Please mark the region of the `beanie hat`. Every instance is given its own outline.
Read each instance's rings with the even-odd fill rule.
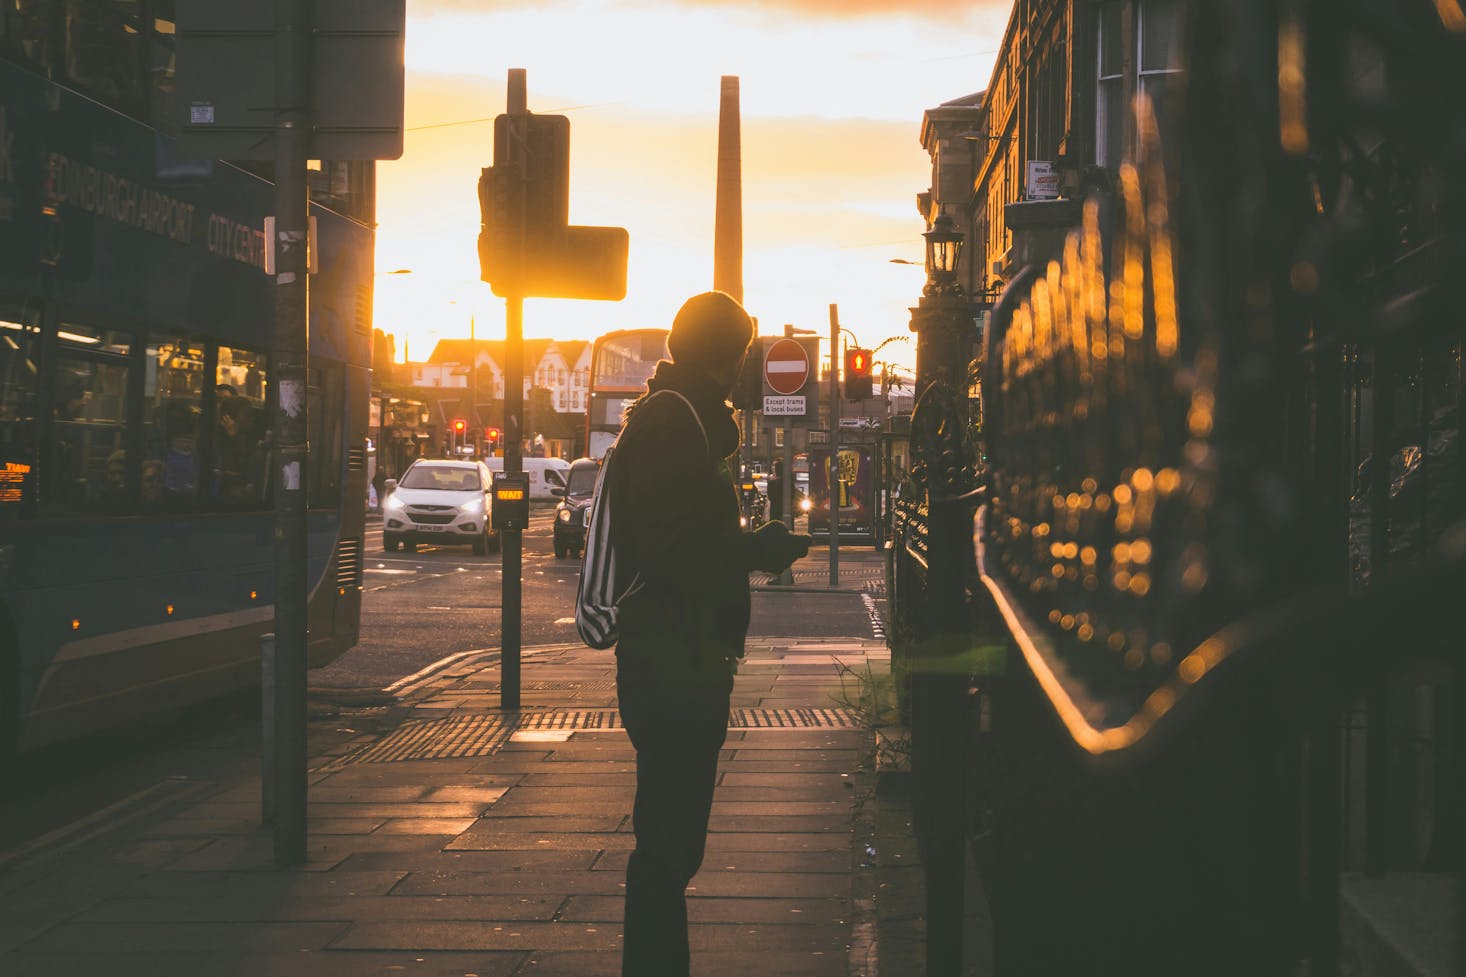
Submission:
[[[743,355],[752,340],[754,332],[752,320],[740,304],[724,291],[709,291],[692,297],[685,302],[675,316],[668,339],[668,350],[674,362],[683,365],[710,367],[735,362]]]

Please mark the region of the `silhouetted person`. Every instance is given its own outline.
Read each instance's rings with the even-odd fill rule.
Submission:
[[[768,523],[755,532],[743,532],[732,458],[739,448],[739,431],[727,401],[753,336],[753,324],[744,309],[724,292],[709,292],[689,298],[675,317],[667,344],[672,360],[659,362],[646,394],[631,407],[617,444],[611,500],[619,574],[639,574],[641,584],[620,603],[617,683],[621,718],[637,753],[637,787],[633,816],[636,844],[628,863],[622,972],[625,977],[689,977],[689,959],[685,888],[702,862],[719,752],[725,739],[733,677],[743,653],[750,612],[749,571],[779,572],[808,551],[811,537],[791,535],[782,523]]]
[[[127,452],[123,449],[117,449],[112,452],[107,459],[104,472],[104,479],[100,488],[97,501],[98,507],[107,512],[117,512],[125,509],[129,501],[127,491],[126,477],[127,471]]]
[[[163,489],[170,499],[181,502],[191,501],[195,494],[199,476],[199,461],[197,453],[198,425],[194,408],[184,401],[169,401],[164,412],[165,453],[163,460]]]
[[[767,480],[767,488],[770,516],[773,521],[782,521],[784,514],[784,477],[781,462],[775,462],[770,476]]]
[[[218,402],[214,450],[217,469],[215,494],[226,501],[239,501],[249,497],[250,464],[254,450],[253,431],[253,407],[247,400],[231,395]]]
[[[163,500],[163,462],[158,459],[145,459],[142,464],[140,480],[140,490],[141,498],[145,508],[157,508]]]

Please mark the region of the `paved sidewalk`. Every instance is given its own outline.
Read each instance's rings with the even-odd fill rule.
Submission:
[[[259,779],[166,781],[107,814],[16,857],[0,873],[0,973],[10,977],[93,975],[164,977],[368,977],[372,975],[593,977],[618,974],[623,873],[630,848],[635,758],[616,717],[613,656],[577,645],[527,652],[518,720],[499,712],[497,655],[466,656],[399,689],[396,705],[313,721],[308,865],[297,871],[275,870],[270,832],[259,826]],[[892,957],[881,966],[879,911],[889,906],[880,865],[901,867],[903,831],[898,805],[878,824],[869,761],[871,734],[842,700],[839,665],[885,672],[889,653],[877,640],[753,639],[734,692],[734,723],[721,762],[706,861],[691,890],[693,973],[701,977],[871,977],[919,973]],[[908,884],[894,912],[911,919]]]

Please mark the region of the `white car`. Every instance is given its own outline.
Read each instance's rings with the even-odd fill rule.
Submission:
[[[481,555],[499,550],[499,536],[491,527],[492,506],[491,473],[483,462],[475,460],[438,460],[418,459],[410,465],[399,481],[387,481],[387,496],[383,506],[383,547],[393,553],[403,544],[408,552],[414,552],[418,543],[431,543],[440,545],[471,544],[475,554]]]

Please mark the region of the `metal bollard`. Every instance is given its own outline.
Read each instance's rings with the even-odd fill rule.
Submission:
[[[269,826],[274,824],[275,794],[275,724],[274,720],[275,648],[275,635],[271,633],[260,636],[261,660],[261,781],[262,825]]]

